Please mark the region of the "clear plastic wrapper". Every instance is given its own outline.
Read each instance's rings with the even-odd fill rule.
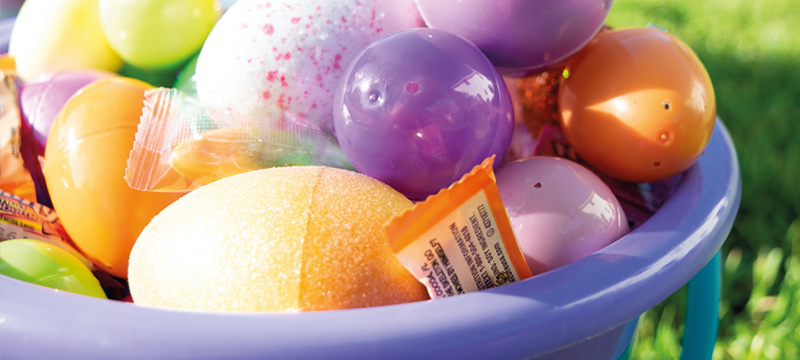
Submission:
[[[125,179],[133,189],[148,191],[189,191],[222,178],[249,171],[271,167],[301,165],[321,165],[346,169],[352,169],[334,137],[314,126],[292,117],[285,112],[276,111],[281,117],[266,115],[255,121],[232,118],[218,119],[212,118],[200,102],[175,89],[159,88],[147,92],[142,116],[128,163]]]

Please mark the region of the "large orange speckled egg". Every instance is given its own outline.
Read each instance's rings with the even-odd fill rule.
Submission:
[[[81,251],[100,268],[118,277],[126,278],[130,251],[140,232],[155,215],[168,205],[179,198],[182,194],[144,192],[131,189],[123,178],[142,110],[144,94],[151,86],[141,81],[125,78],[109,78],[90,84],[77,93],[65,104],[55,120],[46,145],[44,175],[54,208],[58,213],[64,227]]]
[[[625,181],[646,182],[668,178],[688,169],[702,153],[710,138],[714,127],[716,111],[714,91],[708,73],[694,52],[684,43],[669,33],[653,29],[625,29],[604,32],[596,37],[584,48],[569,60],[559,91],[558,105],[561,116],[561,125],[566,138],[581,157],[593,166],[611,176]]]
[[[326,167],[285,167],[260,170],[229,177],[199,188],[165,209],[145,228],[130,255],[129,281],[132,295],[138,305],[212,311],[239,311],[284,312],[341,309],[395,304],[428,299],[427,290],[403,266],[390,248],[382,226],[392,217],[412,207],[410,200],[383,183],[358,173]]]

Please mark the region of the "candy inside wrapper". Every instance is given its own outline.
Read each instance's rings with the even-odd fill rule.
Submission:
[[[227,118],[213,118],[197,99],[187,96],[175,89],[159,88],[147,92],[142,116],[128,163],[125,178],[131,188],[148,191],[190,191],[219,179],[248,171],[272,167],[300,165],[319,165],[347,169],[352,169],[334,136],[326,133],[314,126],[281,111],[247,119]]]

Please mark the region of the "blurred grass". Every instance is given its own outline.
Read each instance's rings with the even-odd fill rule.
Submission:
[[[615,28],[644,26],[649,23],[666,28],[693,48],[706,67],[714,84],[719,114],[730,131],[735,143],[741,165],[743,191],[740,211],[730,236],[723,247],[723,277],[719,332],[713,359],[800,359],[800,223],[800,119],[800,0],[751,1],[747,0],[616,0],[606,23]],[[632,359],[676,359],[679,355],[686,293],[683,289],[641,317]]]

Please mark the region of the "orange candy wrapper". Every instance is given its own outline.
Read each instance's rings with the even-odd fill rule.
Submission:
[[[36,202],[35,188],[32,178],[23,164],[23,160],[20,151],[20,137],[21,117],[19,106],[17,89],[14,80],[16,76],[16,67],[14,59],[8,56],[0,56],[0,189],[12,193],[32,202]]]
[[[494,157],[487,159],[451,186],[417,204],[411,209],[392,219],[385,227],[392,248],[403,264],[427,287],[431,298],[441,298],[495,287],[533,276],[517,242],[498,190],[492,168]]]

